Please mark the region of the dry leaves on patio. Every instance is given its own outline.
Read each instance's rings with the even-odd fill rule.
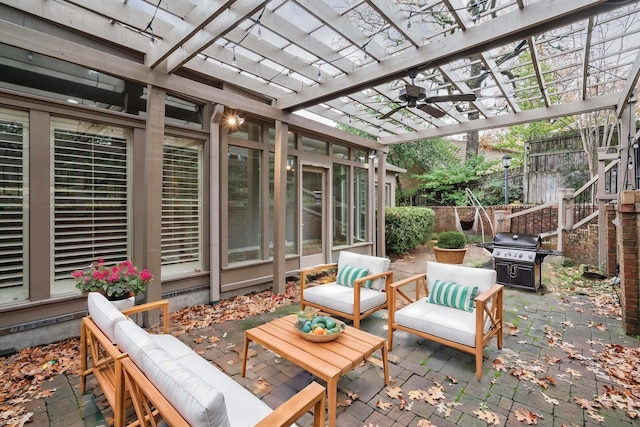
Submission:
[[[30,421],[33,414],[25,410],[24,404],[33,400],[52,396],[56,389],[46,389],[46,383],[59,375],[67,373],[77,375],[79,374],[79,360],[78,355],[79,339],[72,339],[45,346],[24,349],[14,355],[7,358],[0,358],[0,426],[12,426],[19,427]]]
[[[280,307],[292,304],[299,301],[299,289],[296,282],[287,282],[285,294],[275,294],[270,290],[248,295],[242,295],[220,301],[214,305],[198,305],[186,307],[170,315],[170,323],[172,328],[177,328],[186,332],[231,320],[242,320],[248,317],[274,311]]]

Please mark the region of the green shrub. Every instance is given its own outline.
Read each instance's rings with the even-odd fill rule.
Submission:
[[[461,249],[466,247],[466,237],[462,232],[455,230],[450,231],[444,231],[438,234],[437,247],[444,249]]]
[[[410,250],[426,243],[433,232],[435,221],[435,214],[432,209],[417,207],[395,207],[395,208],[385,208],[385,242],[387,251],[391,253],[400,254],[406,253]]]

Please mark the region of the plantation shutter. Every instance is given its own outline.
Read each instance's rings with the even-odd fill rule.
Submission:
[[[201,268],[201,216],[200,155],[201,143],[196,141],[172,138],[166,138],[163,152],[162,222],[161,241],[161,263],[163,267],[163,274],[173,274],[191,272]]]
[[[25,211],[26,205],[26,199],[25,190],[28,177],[27,163],[27,155],[28,151],[25,124],[27,120],[27,116],[15,115],[8,111],[0,109],[0,288],[22,286],[28,284],[26,273],[27,260],[24,255],[28,252],[26,246],[26,237],[28,233],[28,224]]]
[[[55,279],[68,279],[73,270],[87,268],[92,261],[103,258],[107,264],[126,260],[128,253],[128,236],[127,232],[128,202],[127,143],[122,130],[96,125],[89,125],[89,131],[78,131],[54,127],[54,257]]]

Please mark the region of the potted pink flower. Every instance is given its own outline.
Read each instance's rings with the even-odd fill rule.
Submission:
[[[103,259],[99,259],[93,262],[87,270],[76,270],[72,274],[76,281],[76,287],[84,293],[91,292],[102,292],[108,299],[115,300],[124,299],[138,294],[145,291],[152,280],[152,274],[146,269],[139,271],[129,260],[109,266],[106,266]]]

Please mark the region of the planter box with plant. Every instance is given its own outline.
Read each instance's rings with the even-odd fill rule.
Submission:
[[[444,231],[438,234],[437,242],[434,250],[436,261],[443,263],[456,264],[462,264],[466,253],[466,238],[464,234],[456,230],[451,230],[449,231]]]
[[[78,270],[71,273],[76,281],[76,288],[84,293],[93,292],[98,292],[104,294],[110,301],[116,301],[131,298],[133,306],[133,298],[138,294],[145,291],[152,280],[152,274],[146,269],[138,271],[129,260],[110,266],[106,266],[103,259],[99,259],[91,264],[87,270]]]

